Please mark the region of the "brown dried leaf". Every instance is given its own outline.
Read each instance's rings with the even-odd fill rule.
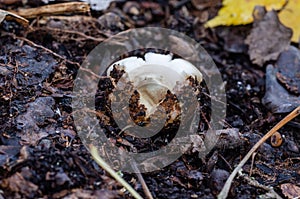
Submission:
[[[286,184],[281,184],[280,189],[281,187],[282,192],[286,197],[290,199],[299,197],[300,195],[300,187],[295,185],[291,183],[284,183]]]
[[[244,42],[249,45],[249,53],[252,63],[262,66],[267,61],[276,60],[280,53],[287,48],[290,42],[292,35],[292,30],[284,26],[279,20],[276,12],[272,11],[265,13],[265,9],[262,7],[256,7],[253,13],[254,21],[253,28],[250,34]]]
[[[18,193],[24,196],[26,196],[26,198],[34,198],[34,196],[37,192],[39,188],[38,186],[29,181],[25,180],[23,176],[18,172],[16,173],[10,177],[1,181],[0,186],[4,189],[6,189],[12,192]]]
[[[27,144],[36,145],[38,141],[42,139],[44,137],[48,136],[48,133],[41,130],[41,129],[38,127],[46,124],[48,119],[53,117],[54,115],[52,108],[55,102],[53,98],[51,97],[41,97],[37,99],[36,100],[36,101],[30,103],[28,108],[26,112],[25,113],[20,115],[16,118],[17,124],[17,128],[21,131],[19,134],[23,142]]]

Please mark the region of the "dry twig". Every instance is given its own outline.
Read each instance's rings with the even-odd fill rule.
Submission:
[[[284,118],[278,123],[266,134],[258,141],[246,155],[234,170],[229,177],[226,182],[221,192],[219,193],[218,198],[219,199],[226,199],[231,186],[232,182],[236,175],[242,168],[244,165],[255,151],[269,138],[277,131],[288,122],[296,117],[300,114],[300,106],[293,111]]]
[[[79,13],[85,13],[90,11],[90,7],[89,4],[82,2],[70,2],[66,3],[61,3],[43,6],[35,8],[21,9],[20,9],[15,13],[17,14],[25,18],[31,19],[29,18],[35,18],[39,16],[56,15],[62,14]]]
[[[153,197],[143,177],[136,165],[137,164],[133,161],[132,163],[131,161],[131,165],[135,172],[142,186],[144,192],[148,199],[153,199]]]
[[[70,64],[77,65],[79,68],[80,66],[80,64],[76,62],[71,61],[60,55],[45,47],[37,44],[30,40],[24,37],[20,37],[15,35],[16,34],[11,33],[8,33],[4,34],[20,40],[24,41],[30,45],[35,47],[38,48],[42,49],[47,52],[58,58],[59,58],[65,61]]]
[[[47,52],[60,59],[61,59],[70,64],[75,65],[79,68],[80,66],[80,70],[90,73],[90,74],[99,79],[102,77],[98,75],[91,70],[90,69],[81,67],[79,63],[78,62],[74,62],[60,55],[45,47],[37,44],[30,40],[24,37],[20,37],[15,35],[16,34],[10,33],[9,33],[4,34],[12,37],[23,41],[28,43],[30,45],[34,47],[42,49]]]
[[[93,157],[98,164],[114,178],[130,192],[135,199],[142,199],[142,197],[133,189],[131,185],[130,185],[121,177],[102,159],[99,155],[96,147],[92,145],[90,145],[90,151]]]
[[[239,176],[244,178],[250,185],[266,190],[273,197],[277,199],[282,199],[282,197],[277,194],[272,187],[263,185],[261,184],[257,181],[249,177],[248,175],[244,174],[240,171],[239,174]]]
[[[87,40],[92,40],[97,42],[101,42],[105,40],[104,38],[98,38],[91,36],[87,35],[84,33],[77,31],[72,30],[68,30],[56,28],[45,27],[47,28],[35,28],[34,31],[39,30],[48,31],[59,32],[68,34],[72,34],[77,35]]]

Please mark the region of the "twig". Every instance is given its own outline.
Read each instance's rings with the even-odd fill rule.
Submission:
[[[83,37],[84,39],[91,40],[99,42],[101,42],[105,40],[104,38],[98,38],[91,36],[85,34],[80,32],[71,30],[68,30],[56,28],[45,27],[47,28],[42,27],[40,28],[35,28],[34,31],[37,30],[52,31],[56,32],[60,32],[64,33],[77,35]]]
[[[135,172],[142,186],[144,192],[148,199],[153,199],[153,197],[142,175],[136,165],[136,163],[137,162],[133,161],[132,160],[131,165]]]
[[[82,2],[69,2],[65,3],[62,3],[47,5],[35,8],[19,9],[16,13],[21,16],[25,18],[35,18],[39,16],[56,15],[60,14],[79,13],[85,13],[90,11],[90,7],[89,4]]]
[[[90,74],[99,79],[103,78],[95,73],[91,70],[87,68],[81,67],[79,63],[78,62],[74,62],[62,56],[47,48],[43,46],[39,45],[28,39],[24,37],[20,37],[15,35],[16,34],[10,33],[6,33],[4,34],[20,40],[23,41],[27,42],[30,45],[34,46],[34,47],[42,49],[47,52],[60,59],[61,59],[70,64],[75,65],[79,68],[80,66],[80,70],[90,73]]]
[[[117,181],[127,189],[132,195],[135,199],[144,199],[132,188],[133,187],[129,184],[113,170],[99,155],[97,150],[95,146],[91,145],[89,147],[92,155],[96,162],[106,171]]]
[[[282,197],[277,194],[272,187],[266,186],[261,184],[257,181],[251,178],[247,175],[242,173],[242,171],[239,171],[239,176],[243,177],[250,185],[263,189],[267,191],[273,195],[276,199],[282,199]]]
[[[262,144],[269,138],[278,130],[288,122],[296,117],[300,114],[300,106],[298,106],[298,107],[284,118],[278,123],[265,135],[258,141],[246,155],[234,170],[229,177],[226,182],[223,188],[219,194],[218,197],[218,199],[223,199],[227,198],[232,182],[236,175],[242,168],[251,156],[260,146]]]
[[[24,37],[20,37],[15,35],[16,34],[10,33],[6,33],[6,35],[13,36],[11,37],[16,38],[26,42],[31,45],[37,48],[40,48],[44,50],[49,53],[50,53],[54,56],[63,60],[70,64],[75,65],[79,68],[80,66],[80,70],[87,72],[99,79],[103,78],[95,73],[91,70],[90,69],[81,67],[79,63],[78,62],[74,62],[70,60],[69,60],[62,56],[47,48],[43,46],[39,45],[28,39]]]
[[[252,160],[249,174],[250,178],[252,176],[253,168],[254,163],[256,154],[258,153],[256,152],[252,154]]]
[[[232,167],[226,159],[220,154],[218,154],[218,158],[219,156],[225,163],[230,170],[231,171],[232,171]]]
[[[52,54],[52,55],[65,61],[70,64],[77,65],[79,68],[80,66],[80,64],[76,62],[71,61],[60,55],[45,47],[37,44],[30,40],[24,37],[20,37],[15,35],[16,34],[11,33],[7,33],[4,35],[7,35],[20,40],[24,41],[33,46],[37,48],[43,49],[45,51]]]

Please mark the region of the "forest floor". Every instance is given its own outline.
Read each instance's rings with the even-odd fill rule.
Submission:
[[[276,84],[270,80],[272,71],[268,64],[277,67],[280,62],[284,62],[285,58],[268,61],[261,66],[252,63],[245,40],[253,29],[252,25],[229,27],[224,26],[211,29],[204,29],[204,23],[216,15],[222,5],[220,1],[178,1],[162,1],[153,2],[139,1],[135,2],[125,1],[114,2],[104,11],[93,11],[87,14],[70,13],[65,16],[52,15],[36,17],[29,20],[31,26],[25,27],[16,21],[4,20],[0,26],[0,153],[0,198],[133,198],[126,190],[96,163],[78,135],[72,115],[72,95],[74,83],[78,70],[90,51],[102,42],[116,34],[131,29],[151,26],[171,29],[183,33],[198,42],[210,55],[221,73],[225,86],[227,105],[224,132],[234,131],[238,138],[225,140],[223,144],[215,147],[203,158],[199,158],[197,150],[190,150],[173,163],[157,171],[141,174],[154,198],[215,198],[222,188],[226,180],[235,167],[258,140],[292,110],[284,106],[290,102],[295,107],[299,101],[299,82],[290,86],[289,82]],[[249,160],[243,168],[243,172],[262,185],[272,187],[282,197],[289,197],[286,189],[300,188],[300,136],[299,132],[300,121],[298,117],[278,131],[283,140],[282,144],[276,144],[277,140],[269,140],[260,147],[253,161]],[[246,177],[235,177],[229,193],[229,198],[266,198],[267,190],[249,183]],[[123,178],[133,186],[145,198],[141,183],[135,174],[123,173]],[[0,9],[16,10],[25,6],[20,3],[12,5],[0,4]],[[31,8],[44,5],[43,1],[33,1],[24,7]],[[115,137],[117,143],[122,137],[121,145],[131,140],[125,136]],[[291,77],[288,72],[281,74]],[[267,94],[266,86],[272,93]],[[292,45],[297,49],[298,43]],[[285,90],[284,96],[279,94]],[[295,70],[299,71],[299,64]],[[264,99],[270,103],[263,103]]]

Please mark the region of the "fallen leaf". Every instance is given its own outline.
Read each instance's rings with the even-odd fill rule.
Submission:
[[[299,42],[300,36],[300,28],[299,24],[300,12],[300,0],[289,0],[286,6],[279,14],[280,21],[286,26],[292,28],[293,32],[292,41],[295,42]]]
[[[269,12],[265,13],[264,7],[257,6],[253,12],[254,20],[253,28],[251,31],[250,35],[246,38],[245,42],[249,47],[249,53],[252,63],[262,66],[266,62],[272,60],[276,60],[281,52],[288,48],[292,34],[292,30],[288,28],[281,24],[278,18],[277,13],[273,10]]]
[[[267,11],[274,10],[272,9],[277,10],[281,9],[286,2],[286,0],[224,0],[223,2],[223,6],[219,11],[218,16],[208,21],[205,25],[205,27],[215,27],[221,25],[227,25],[225,26],[234,25],[242,25],[251,23],[253,20],[252,14],[254,7],[259,5],[261,6],[265,6],[267,10]]]
[[[0,186],[1,187],[6,190],[12,192],[18,193],[22,195],[24,198],[26,195],[26,198],[36,198],[34,197],[38,192],[39,187],[31,182],[26,180],[19,172],[17,172],[10,177],[1,181]]]
[[[39,126],[43,126],[47,123],[47,119],[51,118],[54,116],[54,112],[51,107],[53,107],[55,102],[53,98],[51,97],[41,97],[37,99],[36,100],[36,101],[30,103],[28,108],[26,112],[20,115],[16,118],[17,123],[17,127],[20,131],[18,135],[21,137],[21,140],[28,144],[35,145],[36,145],[38,141],[47,136],[48,136],[48,133],[41,130]]]
[[[280,187],[282,191],[282,192],[286,197],[290,199],[297,198],[300,196],[300,187],[295,185],[291,183],[284,183],[286,184],[281,184]]]

